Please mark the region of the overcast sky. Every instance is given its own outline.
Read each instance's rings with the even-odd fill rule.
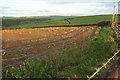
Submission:
[[[91,15],[108,14],[112,14],[113,12],[113,7],[115,3],[116,5],[119,0],[0,0],[0,16],[78,16]],[[117,11],[117,8],[116,9]]]

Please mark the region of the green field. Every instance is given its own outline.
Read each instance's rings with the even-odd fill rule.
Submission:
[[[63,19],[69,18],[73,18],[71,19],[67,19],[74,25],[89,24],[99,23],[97,22],[107,20],[112,20],[112,17],[114,16],[110,15],[97,15],[95,16],[83,16],[79,17],[67,16],[50,16],[44,17],[46,16],[41,17],[43,16],[33,17],[14,17],[16,18],[8,17],[4,17],[3,20],[3,26],[6,30],[6,28],[10,29],[15,28],[13,29],[20,28],[24,28],[37,27],[48,26],[63,25],[69,25],[69,23],[65,20]],[[120,20],[120,17],[118,17],[118,20]]]
[[[36,23],[24,25],[20,26],[22,25],[16,26],[14,27],[25,28],[33,27],[44,26],[50,26],[54,25],[52,26],[57,25],[68,25],[68,22],[64,20],[60,21],[52,21],[48,22]]]
[[[26,27],[34,27],[34,24],[36,26],[47,25],[60,24],[61,23],[62,24],[66,24],[62,21],[61,20],[65,20],[64,19],[69,17],[67,16],[37,16],[35,17],[3,17],[2,20],[2,26],[6,28],[6,27],[11,28],[16,28],[20,26],[20,28],[22,24],[23,27],[21,28]],[[55,22],[57,21],[61,21],[62,22]],[[56,23],[53,23],[54,22]],[[41,24],[38,24],[39,23]],[[29,24],[31,25],[28,25]]]
[[[101,15],[99,16],[90,16],[80,17],[72,19],[69,20],[73,23],[71,24],[89,24],[98,23],[99,21],[106,20],[111,20],[112,19],[112,15]]]

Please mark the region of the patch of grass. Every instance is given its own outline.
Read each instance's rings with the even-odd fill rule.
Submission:
[[[49,26],[62,25],[68,25],[68,22],[64,20],[60,20],[62,21],[53,21],[45,22],[37,23],[27,24],[23,25],[11,26],[7,28],[7,27],[4,29],[16,29],[25,28],[38,27]]]
[[[8,76],[8,80],[10,78],[57,78],[66,78],[70,77],[75,78],[86,78],[87,75],[91,75],[95,72],[95,68],[97,68],[103,65],[102,63],[107,61],[107,58],[109,58],[114,54],[112,53],[118,49],[118,46],[113,36],[114,36],[112,29],[108,27],[103,27],[100,33],[99,37],[93,38],[93,39],[88,41],[85,45],[81,46],[78,46],[77,48],[66,50],[68,51],[64,51],[64,54],[49,55],[41,58],[35,58],[29,59],[18,68],[13,67],[9,72]],[[104,73],[107,69],[103,69],[98,75],[94,77],[102,77]]]
[[[26,28],[33,27],[42,26],[46,26],[59,25],[67,25],[68,23],[69,22],[62,20],[64,21],[56,21],[52,22],[54,21],[49,22],[37,23],[30,24],[19,26],[17,27]]]

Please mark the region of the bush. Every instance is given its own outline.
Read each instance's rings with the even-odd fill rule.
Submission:
[[[98,26],[111,26],[111,21],[99,21],[98,24]]]
[[[19,69],[18,69],[14,67],[13,66],[10,72],[9,71],[10,75],[9,73],[8,78],[53,78],[54,76],[54,74],[56,74],[60,66],[60,64],[55,64],[53,60],[52,59],[52,58],[48,60],[47,57],[45,57],[41,59],[40,60],[37,56],[36,58],[28,59],[26,62],[19,66]]]
[[[118,42],[118,46],[120,49],[120,39],[118,37],[117,42]]]

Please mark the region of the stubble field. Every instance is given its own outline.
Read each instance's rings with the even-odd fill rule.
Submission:
[[[83,43],[84,41],[93,36],[99,32],[100,28],[97,28],[97,26],[84,26],[82,27],[64,27],[46,28],[35,28],[25,29],[7,30],[2,30],[2,35],[3,35],[2,39],[3,43],[2,49],[3,47],[3,69],[5,69],[11,66],[16,65],[16,66],[28,58],[34,57],[36,56],[40,56],[48,54],[50,52],[55,53],[55,51],[60,51],[58,52],[62,53],[62,48],[64,44],[66,50],[67,49],[74,47],[73,45],[77,44],[78,45]]]

